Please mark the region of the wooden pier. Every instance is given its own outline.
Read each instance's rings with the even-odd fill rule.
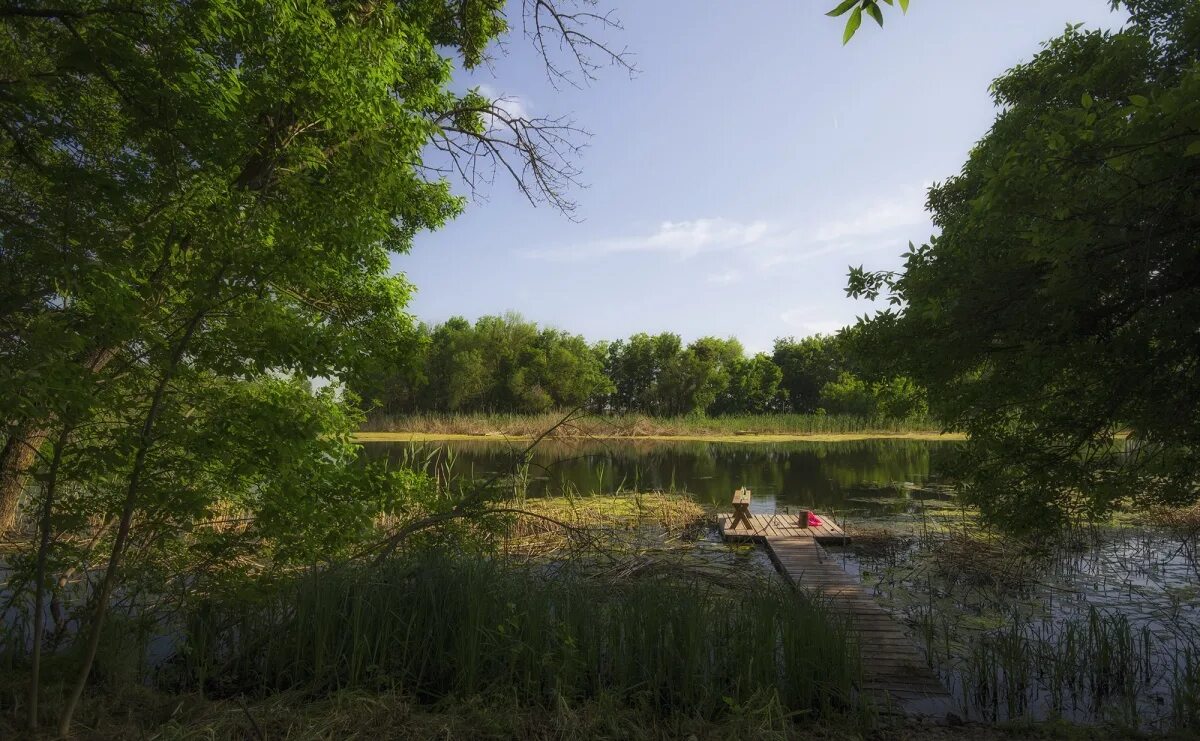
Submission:
[[[863,662],[863,690],[884,703],[907,714],[941,720],[954,710],[951,698],[904,627],[885,611],[862,584],[848,574],[826,553],[821,544],[844,544],[850,542],[845,532],[828,517],[821,515],[822,525],[810,528],[800,527],[798,515],[749,515],[749,527],[742,521],[734,529],[732,515],[722,515],[718,521],[724,540],[762,542],[778,570],[796,587],[828,601],[834,609],[847,615],[860,640]]]

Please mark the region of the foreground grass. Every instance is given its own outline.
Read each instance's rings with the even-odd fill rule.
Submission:
[[[775,581],[737,595],[670,578],[604,580],[576,576],[561,563],[550,573],[542,566],[515,568],[494,560],[433,553],[377,566],[314,571],[265,598],[212,602],[188,620],[185,679],[224,694],[259,694],[306,687],[371,688],[400,686],[422,699],[499,694],[527,706],[553,707],[602,700],[661,713],[664,719],[680,714],[719,719],[737,708],[770,704],[816,717],[856,716],[863,710],[852,689],[859,676],[857,646],[844,625],[828,617],[820,605],[800,603],[791,591]]]
[[[1104,730],[1053,726],[999,728],[974,725],[949,729],[896,722],[871,728],[843,722],[789,717],[772,705],[740,708],[719,720],[681,714],[665,720],[652,713],[625,707],[606,699],[549,708],[523,706],[501,696],[476,696],[426,704],[398,690],[339,690],[319,698],[306,691],[283,692],[256,699],[214,699],[198,693],[167,693],[131,686],[118,693],[88,696],[81,709],[74,738],[83,741],[118,739],[155,739],[159,741],[246,741],[280,739],[295,741],[424,741],[428,739],[515,739],[535,741],[599,739],[657,740],[666,739],[791,741],[801,739],[914,741],[918,739],[961,739],[973,741],[998,741],[1012,739],[1109,739]],[[30,733],[13,718],[0,717],[0,738],[52,739],[50,732]]]
[[[148,669],[145,644],[105,660],[79,719],[80,737],[91,738],[687,738],[794,738],[800,721],[809,729],[866,729],[874,722],[874,712],[854,691],[860,675],[858,648],[845,625],[827,615],[822,605],[802,602],[781,582],[757,580],[735,592],[661,572],[651,577],[597,578],[554,559],[522,564],[454,551],[428,550],[375,565],[317,568],[269,589],[213,594],[175,620],[174,655]],[[22,666],[12,666],[0,686],[0,738],[14,737],[23,714]],[[47,675],[43,720],[48,726],[61,703],[72,657],[64,654]]]

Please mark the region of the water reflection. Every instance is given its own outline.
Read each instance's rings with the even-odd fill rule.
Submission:
[[[906,511],[916,497],[937,495],[892,484],[904,482],[920,485],[938,479],[958,450],[957,443],[896,440],[879,440],[832,443],[780,443],[760,444],[610,440],[544,441],[534,449],[529,493],[534,496],[567,491],[606,492],[620,488],[644,490],[685,490],[704,503],[726,505],[734,489],[745,485],[753,490],[752,512],[771,513],[784,508],[810,507],[823,511],[867,510],[879,513]],[[453,451],[453,473],[485,477],[510,468],[514,451],[521,451],[523,444],[500,441],[456,441],[424,445]],[[373,443],[367,445],[368,455],[400,458],[409,444]]]

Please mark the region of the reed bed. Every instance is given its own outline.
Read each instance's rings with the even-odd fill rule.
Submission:
[[[500,695],[527,707],[558,708],[603,701],[661,716],[723,717],[741,708],[775,705],[788,717],[840,717],[866,712],[852,691],[859,674],[858,649],[844,626],[828,617],[820,605],[802,605],[791,591],[778,584],[737,595],[663,577],[602,580],[560,571],[550,578],[541,570],[513,568],[493,560],[428,554],[416,561],[391,561],[376,567],[315,571],[283,587],[269,598],[239,603],[224,602],[193,613],[188,622],[180,666],[183,683],[220,695],[257,694],[304,689],[320,694],[354,688],[401,690],[425,701]]]
[[[549,436],[560,438],[591,437],[716,436],[767,435],[858,434],[938,433],[941,428],[935,421],[925,418],[896,419],[884,418],[867,418],[843,415],[791,414],[722,416],[653,417],[642,415],[576,415],[567,423],[559,424],[569,413],[563,411],[529,415],[498,413],[454,414],[370,415],[363,432],[405,432],[435,435],[500,435],[516,437],[536,437],[551,429]]]
[[[862,526],[850,531],[856,540],[848,553],[882,600],[914,627],[929,658],[955,697],[965,717],[985,722],[1065,720],[1076,723],[1102,723],[1124,735],[1154,731],[1190,735],[1200,732],[1200,629],[1190,608],[1197,604],[1192,591],[1174,593],[1158,582],[1171,570],[1171,583],[1197,568],[1182,551],[1155,530],[1075,532],[1061,539],[1033,541],[1001,537],[973,528],[968,518],[949,529],[925,527],[923,522],[912,529]]]

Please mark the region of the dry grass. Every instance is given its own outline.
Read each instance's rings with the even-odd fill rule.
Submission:
[[[547,518],[529,517],[520,518],[509,531],[515,536],[539,533],[560,529],[552,520],[579,528],[635,528],[655,524],[670,532],[679,531],[705,523],[712,516],[700,505],[687,495],[660,493],[632,493],[619,495],[595,495],[572,497],[527,498],[521,504],[521,508],[535,515]]]
[[[559,424],[568,414],[562,411],[535,415],[499,414],[420,414],[394,417],[376,416],[369,420],[360,439],[370,439],[378,433],[401,433],[428,436],[424,439],[450,439],[454,437],[500,436],[514,438],[532,438],[551,430],[549,437],[568,438],[684,438],[711,439],[716,437],[733,441],[762,442],[776,438],[789,439],[795,436],[852,435],[867,437],[916,434],[940,438],[939,425],[929,420],[868,419],[848,416],[785,414],[712,417],[650,417],[642,415],[597,415],[577,416],[564,424]],[[414,437],[397,438],[409,441]]]
[[[603,554],[611,564],[622,564],[618,568],[638,570],[642,557],[669,561],[667,554],[676,555],[678,542],[702,531],[713,523],[713,514],[685,495],[662,493],[623,493],[611,495],[588,495],[568,497],[527,498],[509,503],[513,509],[523,513],[509,516],[502,530],[503,550],[508,555],[586,558],[585,553]]]
[[[1178,535],[1192,537],[1200,534],[1200,503],[1184,507],[1153,507],[1145,515],[1144,520],[1154,526],[1169,530]]]

